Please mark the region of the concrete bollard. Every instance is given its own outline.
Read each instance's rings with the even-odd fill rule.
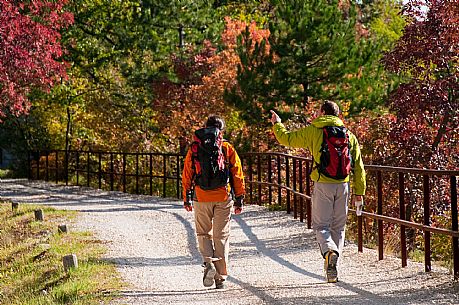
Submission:
[[[12,205],[12,209],[13,213],[15,210],[16,212],[19,206],[19,203],[18,202],[14,202],[13,200]]]
[[[35,216],[35,220],[38,221],[42,221],[44,220],[44,216],[43,211],[42,209],[39,209],[34,211]]]
[[[67,225],[63,224],[59,225],[58,226],[58,233],[66,233],[68,232]]]
[[[63,262],[64,270],[67,271],[71,268],[78,268],[78,262],[76,254],[71,254],[63,257]]]

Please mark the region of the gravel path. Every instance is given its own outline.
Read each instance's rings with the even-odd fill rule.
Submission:
[[[248,206],[243,214],[233,217],[228,288],[222,291],[203,287],[201,260],[195,239],[193,214],[185,212],[180,201],[146,196],[137,196],[114,192],[109,192],[81,187],[55,185],[43,182],[30,182],[26,180],[0,180],[0,198],[22,202],[45,204],[61,209],[79,210],[82,214],[74,225],[75,229],[93,231],[100,240],[106,241],[109,250],[105,258],[116,263],[120,274],[130,285],[113,304],[300,304],[459,304],[459,285],[452,282],[452,275],[442,268],[434,268],[435,272],[425,273],[423,264],[409,262],[407,267],[401,268],[400,260],[389,258],[379,262],[375,251],[365,249],[364,253],[358,253],[355,245],[349,244],[345,247],[344,256],[338,269],[340,281],[336,284],[325,283],[323,273],[323,262],[318,252],[313,234],[305,225],[282,212],[269,212],[264,207]]]

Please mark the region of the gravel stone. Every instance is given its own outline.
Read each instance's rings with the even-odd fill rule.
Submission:
[[[49,205],[59,209],[79,210],[80,214],[77,220],[69,225],[71,230],[90,230],[109,247],[105,259],[115,263],[122,277],[129,285],[111,305],[130,304],[140,305],[145,304],[307,304],[459,304],[459,285],[447,269],[433,265],[433,272],[425,273],[423,264],[409,261],[407,267],[402,268],[400,259],[390,256],[379,262],[377,251],[364,248],[364,253],[358,253],[356,245],[348,242],[338,266],[339,282],[335,284],[326,283],[323,270],[323,259],[319,253],[313,232],[302,223],[281,211],[271,212],[260,206],[248,205],[242,215],[233,216],[231,227],[229,276],[227,289],[219,290],[204,287],[202,283],[203,267],[195,236],[193,214],[182,209],[182,202],[177,200],[104,191],[82,187],[58,185],[41,181],[2,179],[0,183],[0,199]]]

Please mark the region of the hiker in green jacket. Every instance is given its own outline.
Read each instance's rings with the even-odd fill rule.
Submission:
[[[328,282],[336,282],[338,278],[337,266],[338,258],[342,253],[342,249],[344,245],[345,230],[350,192],[350,177],[353,177],[352,192],[355,202],[362,202],[366,187],[365,171],[357,138],[351,132],[344,128],[342,120],[338,118],[339,108],[337,104],[328,100],[321,106],[321,115],[313,120],[311,125],[295,131],[288,131],[281,122],[280,118],[273,110],[271,119],[275,136],[281,145],[307,149],[311,152],[313,159],[313,169],[311,173],[311,179],[315,182],[312,197],[312,223],[320,249],[322,255],[325,260],[324,267]],[[346,147],[350,151],[348,165],[352,172],[351,176],[345,172],[341,175],[328,175],[321,163],[327,162],[321,160],[322,151],[325,151],[322,144],[324,140],[324,130],[328,130],[329,126],[342,131],[348,141]],[[337,160],[329,160],[328,163],[332,163]],[[327,152],[324,155],[333,156]]]

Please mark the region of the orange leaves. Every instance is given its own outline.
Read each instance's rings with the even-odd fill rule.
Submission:
[[[264,40],[267,44],[267,48],[266,51],[269,52],[269,44],[267,40],[270,35],[270,31],[266,29],[259,29],[254,21],[249,24],[243,21],[231,19],[229,16],[225,18],[226,23],[226,27],[222,35],[222,40],[226,47],[233,50],[237,47],[237,40],[239,36],[243,34],[247,31],[248,33],[248,37],[251,41],[251,47],[253,51],[255,44],[260,43]],[[247,39],[243,35],[243,39]]]
[[[238,36],[248,30],[249,38],[252,42],[252,48],[263,40],[266,40],[269,35],[269,30],[258,29],[255,23],[248,24],[242,21],[226,18],[226,27],[222,35],[222,40],[224,44],[224,49],[217,53],[216,48],[209,41],[204,41],[204,46],[198,53],[191,47],[180,56],[173,55],[172,60],[176,74],[179,79],[178,83],[166,79],[153,83],[153,89],[156,97],[152,102],[155,107],[157,119],[163,133],[174,143],[178,143],[180,139],[186,138],[191,139],[191,133],[197,128],[201,126],[209,114],[218,114],[228,120],[232,115],[233,109],[224,102],[224,95],[225,91],[237,85],[237,68],[240,63],[239,57],[236,51],[236,44]]]

